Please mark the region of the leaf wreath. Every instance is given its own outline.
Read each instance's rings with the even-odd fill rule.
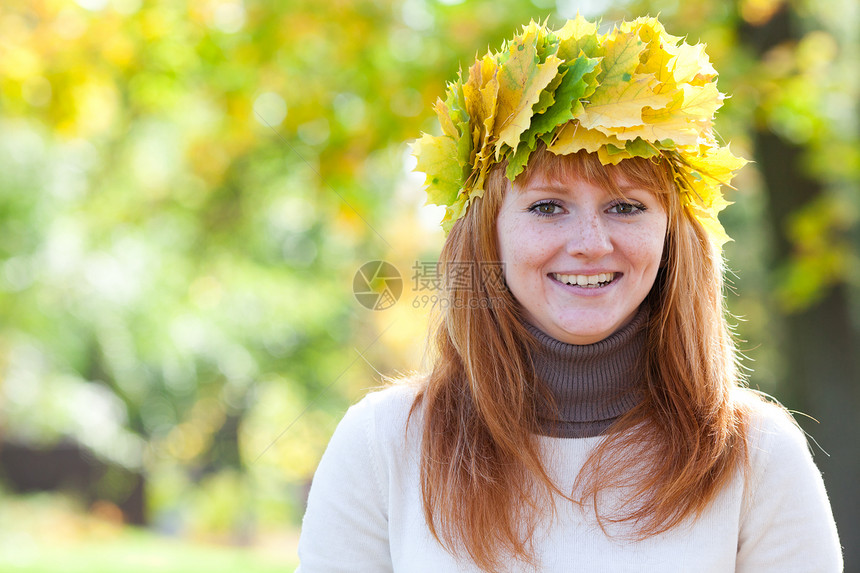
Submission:
[[[728,203],[722,196],[721,185],[730,185],[733,174],[747,162],[716,142],[712,120],[724,97],[716,87],[717,72],[710,63],[703,44],[691,45],[665,31],[658,19],[645,17],[616,25],[609,33],[598,34],[598,25],[578,15],[555,32],[533,21],[498,51],[487,53],[448,85],[445,97],[434,104],[442,135],[423,134],[411,147],[417,159],[416,171],[425,172],[428,203],[447,207],[441,225],[447,234],[475,198],[482,197],[488,172],[494,164],[507,161],[506,177],[512,182],[525,168],[532,152],[542,140],[550,152],[561,155],[584,151],[597,154],[604,166],[634,157],[667,159],[684,205],[703,224],[719,246],[728,240],[717,215]]]

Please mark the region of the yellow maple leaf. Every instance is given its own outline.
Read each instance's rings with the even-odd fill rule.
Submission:
[[[424,133],[421,138],[411,144],[412,153],[417,159],[416,171],[426,173],[425,183],[428,196],[427,204],[448,205],[455,201],[460,191],[462,175],[462,169],[457,160],[456,142],[448,136],[434,136]]]
[[[624,148],[624,143],[615,137],[607,135],[598,131],[585,128],[577,121],[570,121],[558,133],[547,149],[557,155],[565,155],[575,153],[582,150],[593,153],[607,145],[614,145]]]
[[[499,83],[496,75],[497,67],[490,57],[485,57],[470,68],[468,81],[463,86],[467,112],[470,117],[473,126],[483,126],[485,142],[493,132],[496,116],[499,87]]]
[[[450,116],[449,108],[441,98],[438,98],[434,106],[434,110],[436,113],[442,130],[444,134],[452,138],[457,139],[459,135],[453,121]]]
[[[590,129],[629,127],[639,126],[643,124],[642,114],[643,108],[648,107],[658,109],[665,107],[672,99],[670,95],[655,93],[653,89],[653,77],[649,75],[635,75],[611,84],[606,81],[600,85],[591,97],[589,105],[585,105],[584,110],[577,118],[581,121],[582,125]]]
[[[678,146],[692,146],[697,144],[700,138],[708,139],[710,135],[710,120],[722,103],[722,96],[713,82],[702,86],[693,86],[686,84],[674,92],[671,102],[665,107],[658,109],[644,107],[641,114],[642,121],[641,125],[625,128],[596,128],[608,134],[613,134],[621,139],[630,140],[640,138],[650,141],[657,141],[671,138]]]
[[[677,58],[673,69],[673,73],[676,83],[697,83],[701,85],[714,79],[718,74],[711,64],[708,56],[705,51],[706,47],[704,44],[691,45],[684,43],[677,47]]]
[[[614,145],[610,146],[604,146],[597,150],[597,154],[600,161],[603,165],[616,165],[623,160],[632,158],[634,156],[625,150],[622,142],[622,148]]]
[[[465,195],[460,195],[457,200],[446,208],[446,212],[441,224],[446,233],[450,231],[451,226],[463,215],[468,207],[469,203],[468,197]]]
[[[539,40],[546,35],[546,29],[534,20],[531,20],[528,25],[524,26],[522,32],[519,36],[519,38],[514,38],[514,42],[520,41],[524,44],[528,44],[537,47]]]
[[[583,53],[588,57],[595,57],[603,54],[598,53],[598,24],[590,22],[578,13],[576,18],[568,21],[556,34],[559,40],[558,55],[563,61],[573,61]]]
[[[613,37],[606,35],[605,46],[602,63],[602,72],[598,77],[598,82],[602,85],[613,86],[620,83],[628,81],[640,63],[640,56],[646,45],[636,37],[635,30],[625,33],[618,33]]]
[[[704,119],[712,119],[718,108],[722,106],[723,96],[718,90],[715,83],[712,82],[701,86],[685,84],[681,86],[684,94],[683,101],[677,110],[686,115]]]
[[[647,50],[644,59],[637,68],[636,73],[649,74],[653,74],[658,83],[654,88],[655,93],[665,93],[674,91],[678,87],[672,70],[677,59],[676,48],[670,44],[658,44],[655,46],[650,44]]]
[[[687,205],[689,209],[711,237],[718,250],[727,242],[732,240],[727,234],[724,229],[716,214],[698,208],[694,205]]]
[[[679,117],[668,116],[667,120],[656,123],[645,123],[641,125],[629,128],[610,129],[604,130],[624,141],[632,141],[638,138],[653,142],[670,139],[676,144],[685,146],[694,145],[699,141],[701,127],[698,123]],[[647,107],[643,112],[643,117],[648,111]]]
[[[625,21],[621,22],[618,28],[620,32],[627,33],[634,32],[639,35],[640,39],[644,42],[651,44],[664,43],[670,43],[675,46],[682,38],[668,34],[665,29],[662,23],[655,17],[642,16],[631,21]]]
[[[548,56],[543,64],[539,63],[535,45],[536,37],[531,37],[531,41],[527,43],[518,38],[510,44],[508,59],[501,66],[497,75],[499,86],[498,98],[496,155],[498,161],[502,144],[506,145],[515,152],[523,132],[529,127],[533,112],[532,107],[539,99],[541,93],[557,74],[558,68],[562,61],[554,55]]]
[[[711,147],[701,146],[699,155],[686,157],[689,167],[698,172],[703,176],[708,178],[715,183],[729,186],[735,172],[748,163],[746,159],[733,155],[728,147]]]

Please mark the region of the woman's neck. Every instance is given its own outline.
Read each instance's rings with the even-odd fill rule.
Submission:
[[[642,401],[644,391],[641,358],[645,346],[646,326],[649,315],[647,305],[643,304],[630,323],[604,340],[593,344],[580,346],[560,342],[531,325],[526,326],[536,341],[533,359],[537,380],[545,385],[554,400],[554,406],[539,399],[537,410],[542,434],[556,437],[573,438],[593,437],[602,434],[621,416]]]

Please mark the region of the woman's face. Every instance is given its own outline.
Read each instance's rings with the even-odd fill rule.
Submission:
[[[606,338],[630,322],[652,287],[660,264],[667,227],[667,214],[659,198],[651,192],[617,180],[624,199],[619,199],[608,190],[579,178],[570,178],[560,182],[548,180],[536,174],[527,185],[509,190],[504,197],[497,221],[500,255],[509,289],[525,311],[525,318],[533,325],[557,340],[578,345],[591,344]]]

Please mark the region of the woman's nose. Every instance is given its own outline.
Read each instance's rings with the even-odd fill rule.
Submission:
[[[599,213],[587,213],[575,218],[570,222],[571,226],[567,247],[568,253],[574,256],[581,256],[589,258],[598,258],[611,252],[613,248],[609,231]]]

